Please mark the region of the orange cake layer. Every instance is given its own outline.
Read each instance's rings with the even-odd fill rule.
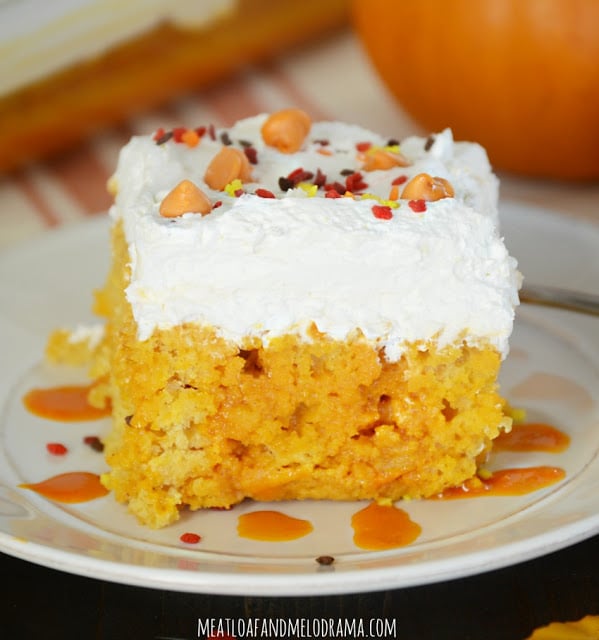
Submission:
[[[508,424],[496,383],[501,357],[496,348],[472,347],[460,342],[439,348],[414,342],[397,362],[389,362],[358,333],[346,341],[334,340],[313,330],[309,341],[292,334],[275,338],[266,346],[254,338],[242,347],[219,337],[213,327],[188,324],[154,332],[146,341],[137,340],[137,327],[124,293],[129,277],[130,259],[120,223],[114,227],[114,261],[109,279],[97,299],[97,311],[107,317],[106,335],[95,362],[93,375],[104,382],[96,388],[93,400],[101,405],[108,396],[113,406],[114,427],[104,444],[111,471],[102,477],[105,485],[145,524],[157,528],[177,520],[181,508],[228,507],[246,498],[269,501],[286,499],[391,500],[429,496],[471,477],[493,438]]]

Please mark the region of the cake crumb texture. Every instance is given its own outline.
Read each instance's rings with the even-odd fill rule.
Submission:
[[[144,342],[137,339],[137,326],[124,293],[128,282],[130,258],[120,222],[113,229],[113,266],[104,289],[96,296],[96,311],[107,318],[104,338],[94,357],[92,374],[97,381],[90,401],[101,406],[109,399],[113,408],[113,428],[105,440],[105,454],[110,470],[101,481],[144,524],[156,529],[176,521],[182,508],[227,508],[247,498],[262,501],[297,499],[375,500],[384,501],[431,496],[471,478],[494,437],[510,424],[496,382],[501,360],[499,350],[483,343],[473,346],[460,341],[438,348],[434,341],[409,343],[399,360],[391,362],[358,332],[347,340],[333,339],[312,327],[309,338],[293,334],[279,335],[265,344],[255,337],[240,345],[220,337],[214,327],[190,323],[156,331]]]

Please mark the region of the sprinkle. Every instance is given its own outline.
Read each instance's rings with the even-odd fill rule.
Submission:
[[[360,199],[364,200],[365,199],[369,199],[377,201],[381,205],[388,207],[392,209],[400,207],[398,200],[388,199],[384,199],[380,197],[375,194],[368,193],[364,193],[360,195]]]
[[[324,148],[321,147],[316,150],[317,153],[324,156],[330,156],[334,155],[332,151],[328,149]]]
[[[314,178],[313,183],[319,187],[323,187],[325,185],[326,181],[326,175],[318,168],[316,172],[316,174]]]
[[[325,184],[324,187],[325,191],[329,191],[333,190],[337,192],[339,195],[343,195],[345,193],[346,189],[345,185],[341,184],[341,183],[336,181],[336,182],[331,183],[329,184]]]
[[[389,199],[392,200],[398,200],[399,196],[399,187],[396,185],[392,185],[389,195]]]
[[[316,558],[316,562],[321,565],[325,566],[329,566],[333,564],[335,560],[336,559],[332,556],[328,555],[323,555]]]
[[[327,139],[315,139],[313,142],[322,146],[328,146],[330,143],[331,142]]]
[[[482,480],[486,480],[490,479],[493,475],[491,471],[485,468],[480,468],[477,473],[477,476]]]
[[[255,192],[256,195],[263,198],[275,198],[275,195],[270,191],[266,189],[262,188],[258,188]]]
[[[361,191],[367,188],[368,184],[363,180],[363,175],[359,172],[353,172],[352,174],[347,176],[345,182],[347,191],[356,192]]]
[[[216,133],[215,128],[213,124],[210,124],[208,127],[208,132],[209,136],[213,141],[216,140]]]
[[[184,127],[177,127],[172,130],[173,136],[173,140],[178,143],[179,143],[183,142],[183,136],[186,132],[188,130]]]
[[[220,201],[216,201],[213,205],[213,209],[215,209],[223,205],[222,201],[218,200]]]
[[[367,142],[360,142],[356,144],[356,149],[360,152],[364,152],[371,148],[372,144],[372,142],[371,142],[365,141]]]
[[[87,436],[83,438],[84,445],[85,444],[95,451],[100,452],[104,451],[104,446],[99,437],[97,436]]]
[[[183,542],[187,544],[196,544],[200,542],[201,540],[201,536],[195,533],[189,532],[185,532],[187,533],[183,533],[180,537],[181,542]]]
[[[207,130],[208,129],[204,126],[199,126],[198,128],[197,126],[194,130],[200,138],[204,136]]]
[[[160,128],[156,133],[154,137],[154,139],[157,145],[161,145],[165,143],[173,137],[173,131],[165,132],[164,133],[164,129]],[[158,135],[160,131],[161,135]]]
[[[392,209],[388,206],[380,205],[372,205],[372,211],[375,217],[379,219],[390,220],[393,216]]]
[[[396,139],[390,139],[387,143],[386,147],[394,147],[398,149],[399,151],[399,146],[400,144],[398,140]]]
[[[200,138],[196,131],[192,130],[193,129],[188,129],[182,134],[181,138],[182,142],[186,144],[188,147],[192,148],[198,145]]]
[[[337,190],[332,188],[326,190],[324,194],[325,198],[341,198],[342,194]]]
[[[311,172],[307,171],[300,167],[291,172],[287,177],[290,180],[296,185],[300,182],[312,179],[315,175]]]
[[[220,139],[223,145],[227,146],[231,146],[232,142],[228,132],[227,131],[223,131],[220,136]]]
[[[288,178],[281,176],[278,181],[279,188],[283,191],[286,191],[293,188],[295,186],[294,185],[293,181],[289,180]]]
[[[424,146],[424,151],[429,151],[433,145],[435,141],[435,137],[432,135],[426,139]]]
[[[318,185],[304,182],[301,182],[296,186],[306,192],[308,196],[312,197],[316,195],[318,189]]]
[[[419,213],[426,211],[426,201],[421,199],[416,199],[418,200],[409,200],[408,205],[414,212]]]
[[[391,185],[399,185],[403,184],[408,181],[408,177],[405,175],[400,175],[392,181]]]
[[[133,414],[129,415],[128,414],[125,418],[125,421],[128,426],[131,426],[131,423],[133,418]]]
[[[239,197],[243,192],[243,184],[241,180],[237,178],[232,181],[225,186],[224,191],[229,195],[233,197]]]
[[[340,171],[340,175],[344,176],[348,176],[353,174],[356,171],[353,169],[347,168],[349,169],[343,169]]]
[[[243,150],[246,156],[251,164],[258,164],[258,161],[257,152],[256,148],[250,145],[246,146],[244,146]]]
[[[65,455],[68,451],[67,447],[60,443],[49,443],[45,445],[47,450],[51,455],[60,456]]]

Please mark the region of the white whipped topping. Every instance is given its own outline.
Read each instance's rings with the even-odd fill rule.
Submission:
[[[435,143],[426,151],[424,138],[409,138],[401,143],[401,151],[413,164],[384,171],[362,172],[367,192],[387,199],[393,178],[425,172],[450,180],[456,196],[427,203],[424,213],[415,213],[403,199],[390,219],[378,219],[373,213],[374,198],[324,198],[322,189],[312,198],[302,188],[280,191],[279,178],[298,168],[326,173],[328,183],[346,180],[341,170],[360,170],[355,143],[368,141],[384,146],[387,140],[361,128],[335,123],[314,123],[303,150],[295,154],[283,154],[262,144],[259,131],[265,115],[242,121],[226,132],[234,144],[251,142],[258,154],[252,182],[244,185],[245,194],[238,198],[210,190],[202,180],[205,168],[222,144],[207,137],[194,149],[171,141],[158,146],[150,136],[134,138],[122,151],[115,177],[119,192],[110,214],[123,219],[131,260],[131,282],[126,293],[138,325],[139,339],[147,339],[155,328],[169,328],[185,322],[205,323],[216,327],[221,336],[242,345],[245,338],[257,336],[266,342],[279,335],[294,331],[304,335],[311,322],[332,338],[344,340],[359,330],[393,361],[400,357],[406,342],[436,339],[443,345],[463,337],[472,345],[487,339],[505,356],[512,328],[519,281],[515,260],[509,256],[497,228],[497,182],[482,148],[472,143],[454,143],[449,129],[435,136]],[[190,213],[175,219],[163,219],[158,212],[161,199],[183,178],[190,179],[221,205],[206,216]],[[253,194],[260,187],[271,190],[278,198],[261,198]],[[322,139],[333,155],[320,155],[322,145]]]
[[[216,19],[233,8],[235,0],[178,0],[174,2],[163,0],[67,0],[8,0],[0,3],[0,95],[9,93],[53,73],[86,61],[109,50],[113,47],[151,30],[165,20],[183,28],[197,28]]]

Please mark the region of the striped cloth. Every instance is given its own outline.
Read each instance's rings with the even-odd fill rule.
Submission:
[[[161,126],[167,129],[176,126],[192,127],[202,125],[228,126],[241,118],[290,106],[304,108],[314,120],[333,119],[354,122],[397,138],[419,130],[401,111],[381,84],[352,33],[345,32],[295,52],[265,66],[247,68],[241,73],[209,89],[187,95],[159,109],[139,115],[120,126],[97,135],[75,150],[60,157],[33,165],[0,180],[0,248],[13,244],[45,229],[77,222],[87,217],[105,214],[111,202],[105,184],[115,167],[119,150],[132,134],[150,134]]]
[[[33,165],[10,176],[0,177],[0,249],[25,239],[43,230],[77,222],[89,216],[104,215],[112,200],[106,190],[106,182],[115,167],[119,150],[132,134],[150,134],[160,127],[213,125],[226,127],[241,118],[290,106],[304,108],[314,120],[331,119],[356,123],[393,138],[400,139],[410,134],[429,134],[417,126],[401,109],[379,79],[355,35],[349,30],[289,54],[267,65],[250,68],[212,88],[187,95],[158,110],[144,113],[120,126],[98,135],[73,152],[46,162]],[[553,208],[572,216],[598,222],[599,184],[579,186],[545,183],[502,176],[502,197]]]

